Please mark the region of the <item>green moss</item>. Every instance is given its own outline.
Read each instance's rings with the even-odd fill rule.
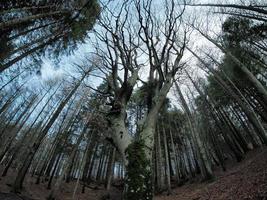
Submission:
[[[135,141],[127,148],[126,152],[128,161],[126,179],[126,190],[124,195],[124,199],[127,200],[152,200],[153,198],[153,191],[151,179],[151,166],[149,161],[146,157],[145,152],[145,146],[143,141]]]

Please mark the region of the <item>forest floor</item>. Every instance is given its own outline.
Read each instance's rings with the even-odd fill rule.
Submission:
[[[227,171],[225,172],[219,169],[215,170],[216,179],[212,182],[208,183],[204,182],[187,183],[181,187],[173,188],[173,194],[168,196],[164,193],[156,196],[155,200],[267,200],[267,147],[252,151],[247,154],[245,159],[241,163],[231,162],[227,162]],[[45,200],[49,193],[45,186],[45,182],[38,185],[35,184],[35,178],[28,176],[25,182],[25,187],[20,196],[10,193],[11,188],[10,186],[14,180],[14,176],[12,172],[8,176],[0,179],[0,200]],[[86,192],[81,195],[81,188],[78,189],[78,194],[75,199],[78,200],[100,200],[106,193],[100,185],[97,189],[86,188]],[[72,198],[73,190],[75,186],[75,182],[67,184],[63,184],[63,188],[60,194],[60,199],[65,200],[71,200]],[[111,200],[120,200],[120,190],[113,187],[111,194]]]
[[[247,154],[245,159],[239,163],[233,162],[228,162],[226,167],[227,167],[226,173],[219,169],[214,172],[216,177],[214,181],[210,183],[189,183],[177,188],[173,190],[173,194],[168,196],[164,195],[157,196],[155,200],[267,200],[267,147],[263,148],[252,151]]]

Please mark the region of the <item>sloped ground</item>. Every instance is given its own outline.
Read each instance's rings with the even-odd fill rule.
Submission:
[[[240,163],[228,163],[228,170],[223,173],[220,169],[216,170],[216,180],[211,183],[197,183],[187,184],[173,190],[173,194],[169,196],[163,194],[156,197],[155,200],[267,200],[267,148],[261,148],[247,154],[246,159]],[[50,191],[46,189],[46,183],[42,183],[39,185],[35,185],[35,178],[27,177],[25,184],[25,188],[20,196],[9,193],[11,189],[10,186],[14,180],[14,176],[11,172],[8,177],[1,178],[0,183],[0,200],[45,200]],[[79,188],[75,199],[80,200],[97,200],[102,198],[106,193],[102,187],[98,187],[97,189],[86,188],[86,193],[81,195],[81,188]],[[75,182],[68,184],[64,184],[60,196],[62,200],[71,200],[73,192],[75,186]],[[113,187],[110,200],[120,200],[121,191]]]
[[[20,196],[15,194],[9,193],[0,193],[0,200],[33,200],[29,198],[28,197]]]
[[[41,183],[38,185],[35,184],[35,178],[30,178],[28,177],[25,183],[25,187],[22,191],[21,194],[16,195],[16,194],[11,193],[11,187],[10,187],[13,182],[13,177],[8,176],[10,177],[6,178],[5,178],[0,181],[0,200],[44,200],[48,197],[51,190],[46,189],[47,183]],[[87,187],[84,194],[81,193],[81,185],[78,189],[76,193],[75,198],[77,200],[97,200],[102,199],[103,196],[107,196],[107,193],[102,186],[90,185],[93,187],[89,188]],[[63,183],[59,196],[61,200],[73,200],[73,193],[76,183],[77,182],[72,182],[67,184]],[[121,191],[114,187],[110,193],[110,200],[118,200],[120,199]]]
[[[167,196],[163,196],[163,195],[156,197],[156,200],[222,200],[267,200],[267,151],[266,147],[255,151],[251,152],[247,155],[245,160],[240,163],[227,167],[229,168],[226,172],[216,171],[217,178],[214,182],[210,183],[202,183],[187,184],[182,187],[174,189],[173,195]]]

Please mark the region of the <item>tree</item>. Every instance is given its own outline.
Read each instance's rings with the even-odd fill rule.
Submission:
[[[110,104],[111,108],[107,116],[109,121],[109,125],[112,131],[112,139],[126,163],[127,174],[126,183],[125,199],[135,199],[142,198],[153,199],[152,191],[151,174],[152,154],[154,143],[155,126],[157,119],[157,115],[163,103],[177,73],[183,67],[180,63],[183,53],[186,41],[185,31],[181,41],[178,40],[178,29],[177,24],[184,10],[175,7],[174,1],[163,3],[163,8],[166,12],[163,18],[157,17],[153,10],[155,5],[151,1],[145,2],[137,0],[132,3],[123,3],[116,15],[107,12],[102,18],[100,22],[104,32],[104,36],[97,32],[97,36],[103,43],[106,49],[101,51],[98,49],[97,53],[102,61],[104,68],[100,69],[106,76],[106,80],[108,84],[108,91],[110,95]],[[138,74],[141,68],[145,64],[139,58],[143,51],[147,51],[146,62],[149,63],[147,69],[149,72],[148,82],[141,82],[151,89],[148,96],[147,110],[138,128],[138,136],[135,140],[130,136],[127,129],[125,120],[127,107],[134,88],[139,78]],[[136,19],[129,12],[130,9],[134,9],[138,15]],[[119,68],[123,70],[123,74],[122,79],[118,73]],[[134,26],[129,22],[137,22]],[[137,28],[138,32],[132,31]],[[161,24],[164,24],[162,29]]]
[[[36,140],[31,146],[27,153],[27,155],[25,161],[19,170],[18,174],[17,174],[15,182],[13,186],[14,191],[17,192],[21,190],[22,189],[22,185],[26,174],[30,166],[35,154],[40,146],[43,140],[47,134],[49,130],[56,120],[66,105],[75,93],[83,81],[89,74],[89,73],[93,70],[89,68],[87,71],[85,71],[81,78],[77,82],[73,88],[67,95],[60,103],[45,126],[43,127],[42,128]]]
[[[0,56],[0,72],[2,72],[10,67],[14,64],[30,55],[37,55],[37,59],[41,52],[44,56],[48,52],[56,57],[60,54],[73,52],[79,43],[83,42],[87,36],[87,31],[92,28],[99,14],[100,10],[99,4],[96,0],[80,1],[62,1],[56,2],[51,0],[44,2],[31,1],[22,3],[19,1],[6,1],[2,8],[1,17],[2,21],[0,25],[1,41],[6,41],[0,44],[2,49],[3,47],[5,54]]]

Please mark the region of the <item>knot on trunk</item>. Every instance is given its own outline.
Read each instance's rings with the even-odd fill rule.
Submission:
[[[108,114],[109,115],[117,115],[121,114],[121,110],[122,106],[120,102],[114,102],[112,107]]]

